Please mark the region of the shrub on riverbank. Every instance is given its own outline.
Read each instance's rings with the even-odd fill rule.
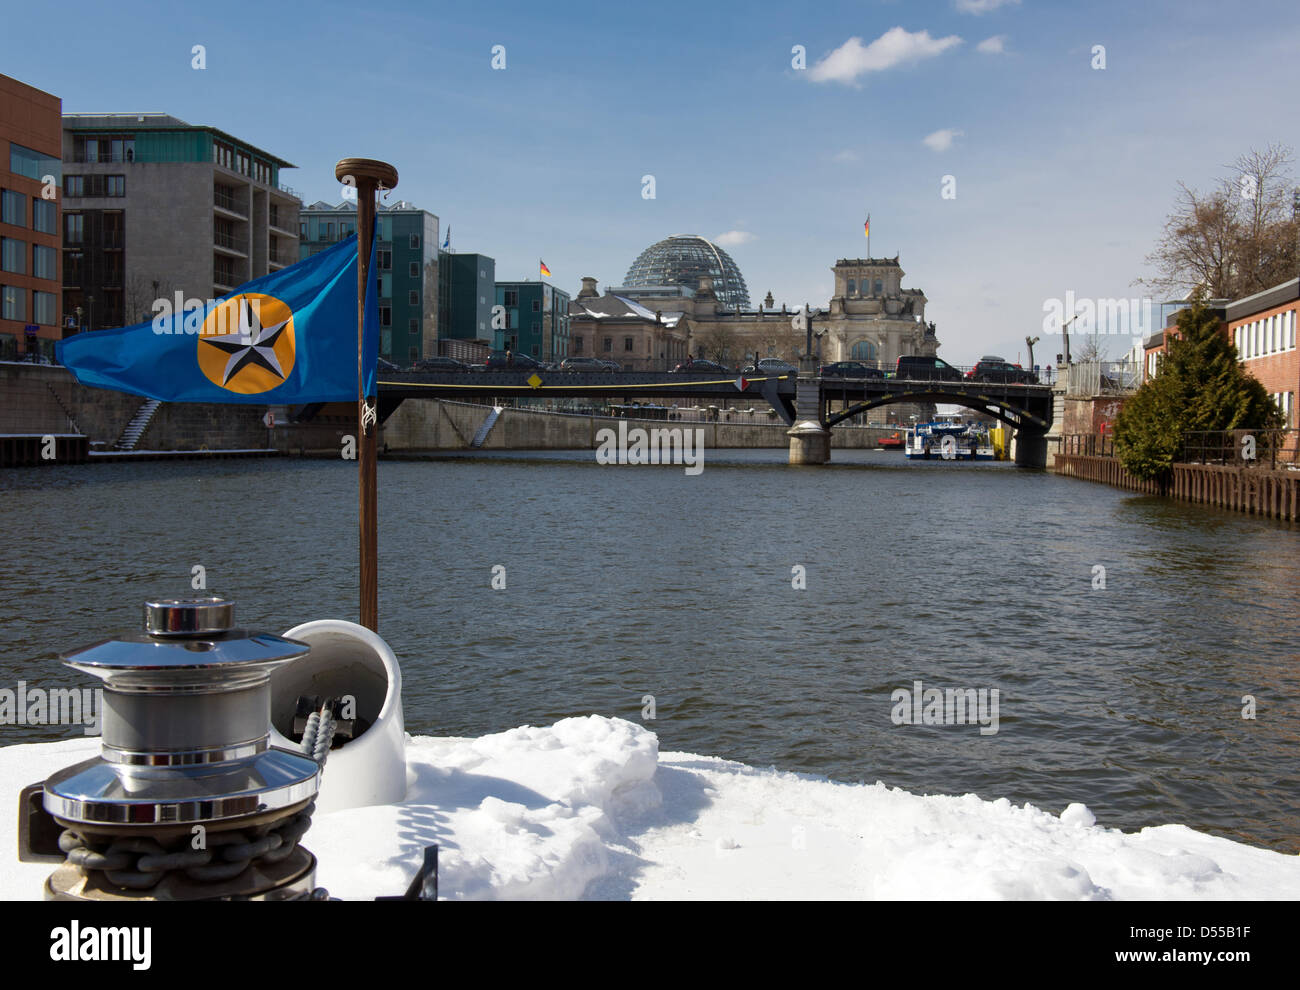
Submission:
[[[1234,345],[1221,332],[1218,318],[1199,302],[1178,314],[1176,335],[1169,334],[1168,348],[1157,374],[1143,385],[1122,408],[1115,427],[1115,452],[1127,471],[1139,479],[1157,479],[1171,472],[1173,462],[1181,459],[1184,435],[1190,431],[1261,430],[1281,427],[1281,414],[1262,385],[1239,362]]]

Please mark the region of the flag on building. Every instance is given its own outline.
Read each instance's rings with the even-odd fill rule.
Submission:
[[[542,277],[551,277],[552,273],[545,263],[539,259],[540,273]]]
[[[256,279],[217,300],[188,307],[180,292],[173,306],[170,300],[155,301],[153,321],[118,329],[81,333],[57,343],[58,359],[85,385],[117,390],[169,402],[242,403],[269,405],[357,400],[357,250],[355,233],[341,243],[287,268]],[[378,351],[378,316],[374,238],[372,244],[363,333],[362,374],[366,395],[373,395]]]
[[[450,240],[450,225],[448,225],[444,242],[442,246],[443,250],[449,250]]]
[[[867,219],[864,223],[864,236],[869,238],[869,232],[870,218],[869,215]]]

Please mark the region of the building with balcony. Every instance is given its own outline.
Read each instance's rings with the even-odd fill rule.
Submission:
[[[505,327],[494,330],[494,347],[499,350],[507,349],[529,355],[542,361],[559,362],[570,355],[570,295],[543,281],[499,282],[495,284],[495,304],[503,307]]]
[[[436,353],[438,334],[438,302],[439,276],[438,257],[439,217],[402,200],[389,204],[379,203],[376,212],[378,239],[376,254],[379,304],[380,356],[405,367]],[[333,205],[319,201],[301,209],[299,224],[300,260],[314,255],[356,232],[357,204],[347,201]]]
[[[62,337],[62,316],[60,246],[60,152],[61,100],[57,97],[0,74],[0,361],[33,356],[53,357],[55,342]]]
[[[128,114],[63,114],[63,309],[78,327],[91,330],[131,324],[153,318],[155,299],[217,299],[246,282],[297,262],[300,201],[292,189],[281,185],[281,171],[294,165],[214,127],[192,125],[164,113]]]

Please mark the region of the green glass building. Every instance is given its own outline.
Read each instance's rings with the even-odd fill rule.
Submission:
[[[438,253],[439,217],[403,201],[377,206],[378,242],[376,248],[379,306],[380,356],[405,368],[437,351],[439,282]],[[345,202],[335,205],[317,202],[300,210],[300,261],[329,247],[356,232],[357,214],[355,203]]]
[[[439,310],[438,325],[439,337],[443,339],[473,340],[492,345],[491,313],[495,297],[495,260],[482,254],[444,252],[439,253]]]
[[[505,327],[495,329],[493,345],[496,350],[508,349],[527,354],[540,360],[558,362],[569,356],[569,294],[544,282],[525,281],[521,282],[496,282],[496,304],[504,308]]]

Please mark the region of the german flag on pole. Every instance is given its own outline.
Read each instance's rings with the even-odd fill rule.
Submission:
[[[864,236],[869,238],[869,227],[870,221],[868,217],[864,224]]]
[[[550,270],[540,258],[539,261],[540,273],[542,277],[551,277],[552,274]]]

